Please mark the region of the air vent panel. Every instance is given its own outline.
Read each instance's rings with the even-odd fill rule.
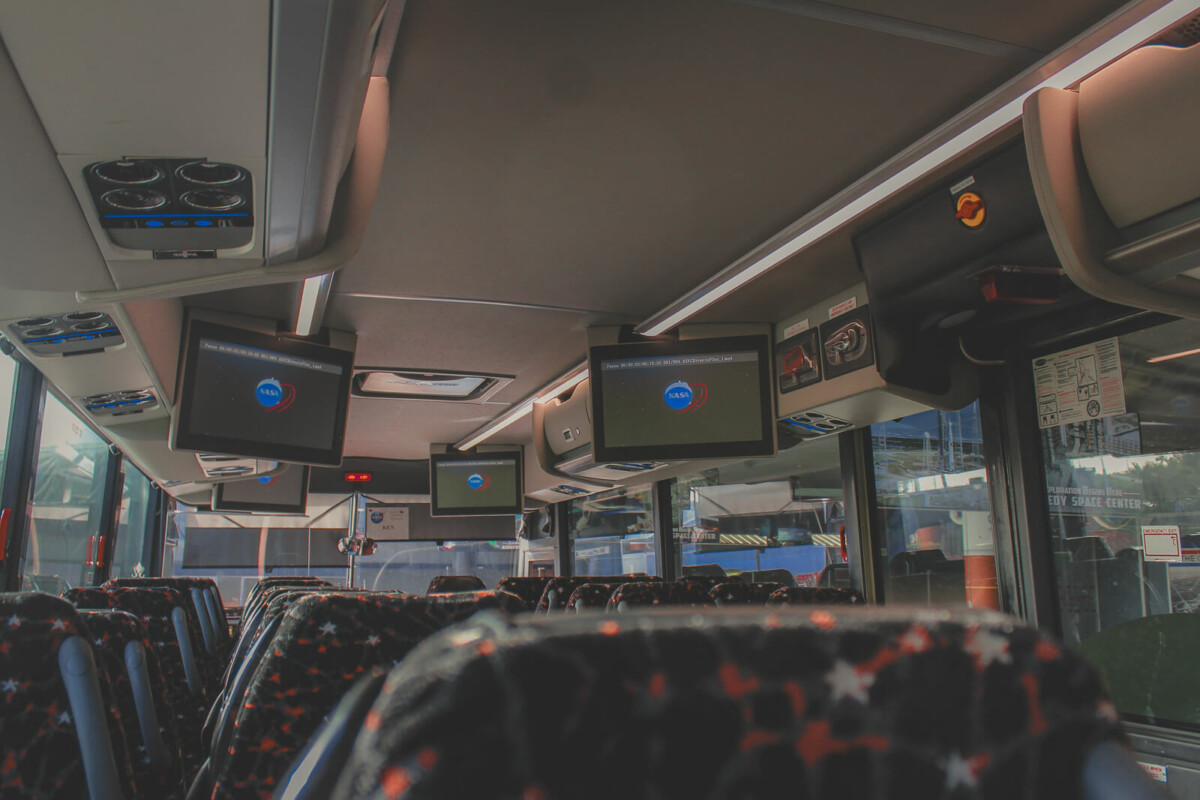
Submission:
[[[22,344],[31,353],[38,356],[69,355],[103,350],[124,343],[123,337],[113,319],[105,313],[92,311],[80,311],[56,315],[47,314],[27,318],[9,324],[7,328],[12,339]]]

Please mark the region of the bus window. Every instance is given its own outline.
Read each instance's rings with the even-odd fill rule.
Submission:
[[[22,571],[24,588],[57,594],[67,588],[92,585],[103,544],[100,532],[110,447],[52,395],[46,395],[32,499],[28,510],[26,543]]]
[[[1143,721],[1200,726],[1200,713],[1192,672],[1200,639],[1200,495],[1200,382],[1197,371],[1200,323],[1180,321],[1118,337],[1125,413],[1041,430],[1052,547],[1063,639],[1078,648],[1104,672],[1121,713]]]
[[[425,594],[433,577],[440,575],[471,575],[479,577],[487,588],[493,588],[501,579],[518,574],[521,544],[518,540],[496,541],[426,541],[404,542],[380,541],[375,555],[357,558],[355,585],[372,590],[399,590],[418,595]]]
[[[641,573],[652,575],[658,574],[655,552],[655,529],[652,486],[612,490],[611,491],[568,501],[568,523],[574,572],[578,576]]]
[[[964,606],[999,609],[989,495],[983,457],[978,402],[956,412],[929,411],[871,426],[878,520],[877,530],[883,534],[887,562],[883,570],[885,602],[937,606]]]
[[[681,575],[750,576],[754,581],[804,586],[849,586],[849,576],[841,552],[841,534],[844,523],[843,496],[837,436],[830,436],[790,449],[773,458],[741,462],[674,481],[671,488],[673,532]]]
[[[140,577],[149,574],[142,559],[147,537],[153,538],[153,531],[149,530],[149,506],[153,498],[153,484],[139,469],[126,462],[123,466],[123,478],[117,529],[117,537],[111,565],[111,578]]]

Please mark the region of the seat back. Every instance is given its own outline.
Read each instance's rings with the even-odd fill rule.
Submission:
[[[109,580],[108,584],[136,588],[170,587],[184,591],[192,600],[192,604],[202,628],[206,649],[217,654],[219,659],[226,658],[223,642],[226,637],[221,636],[220,629],[225,628],[223,612],[218,613],[214,602],[210,600],[210,590],[215,595],[215,583],[211,578],[191,577],[148,577],[144,578],[121,578]]]
[[[551,578],[547,583],[536,608],[537,612],[544,613],[565,609],[568,600],[575,589],[586,583],[610,584],[617,585],[632,582],[662,582],[661,578],[642,574],[632,575],[557,577]]]
[[[820,800],[943,797],[1083,798],[1084,763],[1098,744],[1123,741],[1117,716],[1096,673],[1084,660],[1038,632],[999,614],[901,610],[837,609],[731,609],[699,615],[683,610],[618,620],[596,615],[521,616],[507,621],[483,618],[433,638],[390,673],[331,797],[340,800],[398,796],[430,798],[601,797],[641,796],[667,798],[800,796]]]
[[[784,587],[773,592],[767,600],[767,605],[808,605],[812,604],[833,605],[852,605],[865,604],[865,600],[861,593],[854,589],[838,588]]]
[[[127,741],[137,755],[131,759],[134,780],[142,795],[157,797],[181,797],[185,790],[183,765],[178,733],[153,648],[140,621],[129,613],[116,610],[80,610],[80,615],[88,631],[98,665],[109,681],[124,725]]]
[[[611,612],[626,612],[642,607],[686,605],[691,606],[710,606],[714,604],[705,585],[693,583],[640,582],[622,584],[615,589],[606,608]]]
[[[777,590],[784,588],[779,583],[720,583],[713,586],[709,593],[715,604],[720,607],[735,605],[765,605],[770,596]]]
[[[498,582],[495,588],[500,591],[506,591],[516,595],[526,602],[529,610],[534,610],[543,594],[547,583],[552,579],[548,576],[543,577],[510,577],[502,579]]]
[[[486,590],[486,585],[480,577],[473,575],[436,575],[430,581],[426,594],[464,592]]]
[[[213,752],[214,800],[224,800],[270,794],[286,773],[287,768],[351,684],[374,666],[391,665],[404,657],[416,644],[440,627],[439,615],[430,610],[436,604],[427,599],[380,593],[310,594],[289,607],[261,661],[257,664],[240,706],[228,748]]]
[[[189,773],[200,766],[202,749],[199,734],[208,710],[209,698],[196,657],[199,639],[190,626],[184,607],[191,601],[178,590],[170,588],[134,588],[119,586],[110,586],[99,589],[71,589],[64,596],[78,608],[117,609],[128,612],[141,621],[157,656],[170,706],[174,712],[186,769]]]
[[[569,613],[582,611],[588,609],[596,609],[603,610],[607,607],[609,599],[617,587],[617,584],[597,583],[586,583],[577,587],[572,593],[565,606],[565,610]]]
[[[0,796],[7,798],[91,797],[112,800],[132,796],[135,787],[130,778],[132,770],[121,715],[106,677],[97,669],[85,625],[74,608],[62,599],[39,593],[25,592],[0,594],[0,730]]]

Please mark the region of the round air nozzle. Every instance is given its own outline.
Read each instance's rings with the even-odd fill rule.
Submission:
[[[152,183],[163,177],[162,171],[152,164],[144,161],[119,160],[106,162],[96,165],[93,169],[94,174],[106,182],[127,185],[136,185]]]
[[[44,326],[26,330],[21,333],[27,338],[42,337],[51,336],[62,333],[62,329],[52,326]]]
[[[147,399],[151,396],[149,390],[128,390],[116,393],[121,400]]]
[[[243,169],[230,164],[207,162],[195,162],[179,167],[176,174],[190,182],[207,185],[221,185],[235,182],[244,177]]]
[[[165,196],[153,190],[137,189],[119,189],[105,193],[101,199],[108,205],[117,209],[133,211],[144,211],[160,207],[166,204],[167,200]]]
[[[70,330],[77,332],[85,332],[99,330],[110,327],[108,321],[102,319],[80,322],[72,325]]]
[[[38,327],[50,325],[53,321],[53,318],[49,317],[35,317],[18,321],[14,324],[19,328]]]
[[[236,474],[251,471],[251,468],[247,466],[228,466],[224,467],[218,467],[207,470],[211,474]]]
[[[106,316],[101,312],[90,312],[82,311],[80,312],[74,312],[64,315],[64,319],[71,322],[79,322],[97,320]]]
[[[182,202],[193,208],[206,211],[226,211],[242,205],[244,199],[241,195],[231,192],[216,190],[196,190],[184,193],[180,198]]]
[[[104,393],[85,397],[83,402],[88,405],[93,405],[111,402],[119,398],[117,393]]]

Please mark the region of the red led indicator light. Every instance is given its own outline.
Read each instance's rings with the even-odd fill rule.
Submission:
[[[357,483],[370,482],[373,474],[364,472],[348,472],[344,474],[345,481]]]

